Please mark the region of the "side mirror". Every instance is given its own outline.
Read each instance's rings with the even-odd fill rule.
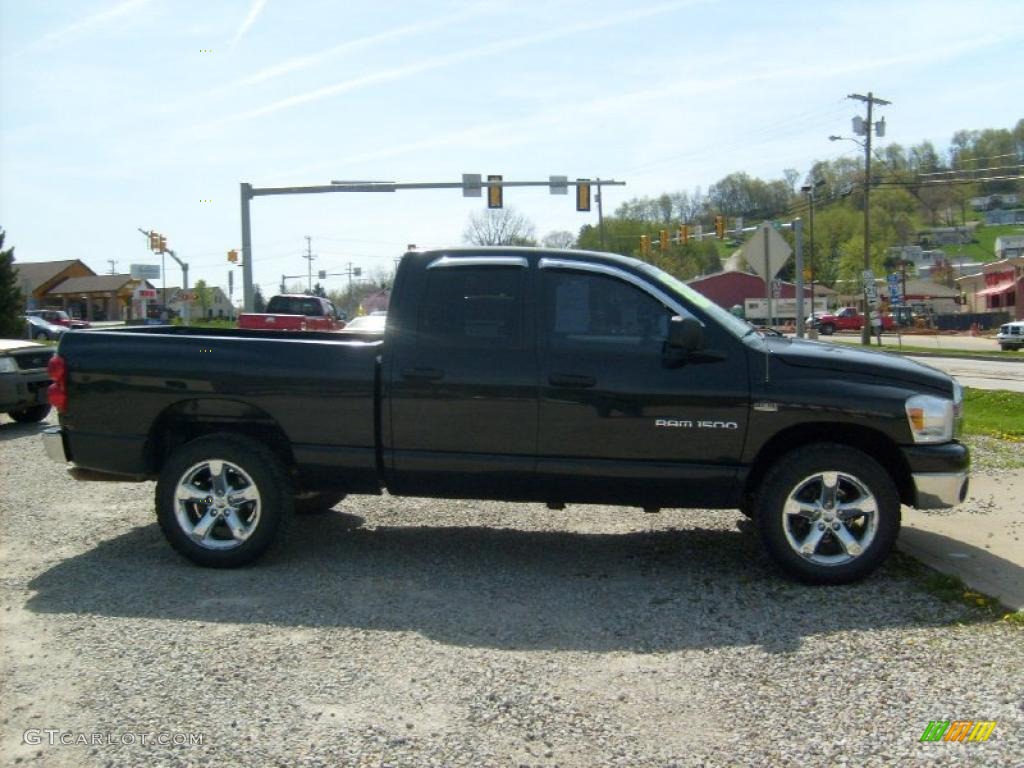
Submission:
[[[693,352],[703,348],[703,326],[693,317],[673,316],[670,321],[668,333],[667,346],[670,350],[677,350],[685,352]]]

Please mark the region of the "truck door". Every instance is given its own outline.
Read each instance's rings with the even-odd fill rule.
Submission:
[[[414,304],[404,306],[406,327],[393,338],[388,390],[393,471],[388,483],[394,491],[408,495],[529,498],[534,475],[537,440],[537,369],[534,319],[527,309],[532,274],[526,257],[456,257],[442,256],[430,262],[418,277],[422,284]]]
[[[549,486],[550,501],[602,501],[660,506],[711,506],[720,493],[732,493],[744,439],[749,405],[747,357],[740,341],[720,327],[705,323],[706,353],[676,367],[668,367],[662,354],[671,316],[686,312],[685,308],[635,275],[608,265],[545,259],[540,262],[541,342],[538,477]]]

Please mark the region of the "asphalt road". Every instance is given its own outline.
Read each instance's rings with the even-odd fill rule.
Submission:
[[[964,386],[981,389],[1004,390],[1024,393],[1024,365],[1013,361],[1000,362],[950,357],[907,357],[937,368],[953,376]]]

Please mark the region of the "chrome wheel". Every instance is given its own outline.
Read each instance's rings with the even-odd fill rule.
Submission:
[[[222,459],[208,459],[192,465],[181,474],[175,487],[174,498],[175,519],[181,530],[196,544],[208,550],[226,550],[235,548],[245,543],[258,527],[263,507],[261,496],[257,485],[246,471],[237,465]]]
[[[879,517],[879,503],[866,484],[850,473],[825,471],[807,476],[793,487],[782,508],[782,526],[788,544],[800,557],[816,565],[837,566],[846,564],[859,557],[870,547],[878,531]]]

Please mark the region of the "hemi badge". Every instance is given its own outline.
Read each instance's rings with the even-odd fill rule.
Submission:
[[[773,402],[765,401],[757,401],[752,406],[753,410],[765,412],[778,412],[778,404]]]

